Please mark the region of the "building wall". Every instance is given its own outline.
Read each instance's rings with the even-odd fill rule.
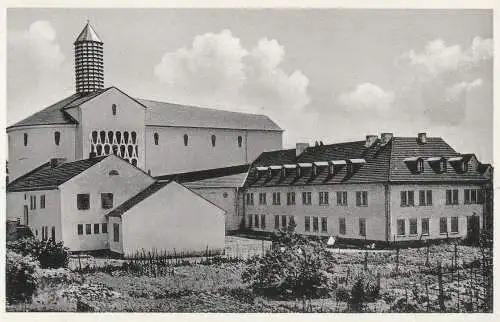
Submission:
[[[467,217],[476,214],[480,217],[480,225],[482,225],[483,204],[464,204],[464,189],[480,189],[481,185],[467,185],[463,184],[459,185],[445,184],[406,184],[402,185],[391,185],[391,192],[390,204],[391,214],[391,240],[400,241],[409,240],[446,238],[446,234],[440,234],[440,229],[439,222],[441,217],[447,217],[449,237],[466,237],[467,233]],[[401,206],[401,191],[414,191],[415,199],[415,206],[411,207]],[[432,206],[419,206],[419,190],[432,190]],[[458,189],[458,205],[446,205],[446,189]],[[421,236],[422,230],[422,218],[430,218],[429,236]],[[405,219],[405,236],[398,236],[397,231],[397,219]],[[459,228],[459,233],[451,233],[451,216],[458,216]],[[410,236],[409,231],[409,219],[417,219],[417,235]]]
[[[274,187],[250,188],[245,192],[254,193],[254,205],[245,204],[245,219],[248,226],[248,215],[266,215],[266,229],[252,228],[256,230],[275,231],[274,215],[295,216],[296,232],[309,235],[326,236],[338,236],[343,238],[364,239],[359,233],[359,219],[363,217],[366,221],[366,239],[371,240],[385,240],[385,209],[384,186],[380,184],[347,184],[343,185],[287,187]],[[368,206],[356,206],[356,191],[368,191]],[[342,206],[337,205],[336,191],[347,191],[347,206]],[[319,191],[329,191],[329,205],[319,205]],[[281,205],[272,205],[272,194],[275,190],[281,192]],[[287,205],[287,191],[296,191],[295,205]],[[311,205],[302,205],[302,192],[311,192]],[[339,218],[345,218],[346,226],[346,234],[339,234]],[[267,205],[259,205],[259,192],[267,192]],[[305,216],[311,216],[311,232],[305,232]],[[328,227],[327,232],[321,232],[321,217],[327,218]],[[313,222],[312,217],[318,217],[319,231],[313,232]]]
[[[76,125],[45,125],[43,126],[35,126],[14,128],[7,131],[8,137],[9,181],[11,181],[46,162],[51,158],[59,157],[65,158],[69,161],[75,160],[75,141]],[[60,132],[60,138],[59,145],[56,145],[54,135],[56,131]],[[24,136],[25,132],[28,136],[27,146],[24,146]]]
[[[125,131],[129,133],[136,132],[137,136],[138,154],[138,161],[137,166],[144,169],[145,161],[144,127],[145,113],[145,107],[135,101],[115,88],[111,88],[95,98],[88,101],[81,105],[80,109],[81,113],[81,131],[82,153],[78,154],[79,158],[88,158],[91,148],[91,136],[93,131],[105,131],[106,135],[111,131],[115,133],[119,131],[122,136]],[[112,107],[113,103],[117,106],[116,115],[112,115]]]
[[[131,255],[143,249],[148,250],[155,249],[159,251],[175,252],[203,252],[207,249],[212,250],[220,250],[224,249],[225,236],[224,211],[176,182],[172,182],[130,209],[122,215],[122,221],[123,251],[125,255]]]
[[[146,171],[150,171],[153,176],[223,167],[252,162],[259,154],[265,151],[281,149],[282,145],[281,132],[265,131],[249,131],[243,130],[175,127],[146,126]],[[188,146],[184,145],[184,134],[188,135]],[[211,136],[216,135],[215,146],[212,146]],[[155,145],[154,134],[158,133],[158,145]],[[242,144],[239,148],[238,141],[240,135],[242,139]]]
[[[108,236],[111,232],[112,227],[108,226],[108,234],[102,234],[102,224],[107,222],[105,215],[112,209],[102,209],[101,204],[101,193],[113,193],[113,207],[116,207],[136,194],[154,182],[153,178],[115,156],[112,156],[100,162],[72,179],[61,185],[61,206],[63,229],[63,238],[66,246],[74,251],[79,250],[83,251],[92,250],[105,249],[109,248],[109,241]],[[77,193],[90,193],[90,209],[86,210],[77,210]],[[84,224],[84,235],[77,235],[77,224]],[[92,233],[88,235],[85,232],[85,224],[92,224]],[[93,224],[100,224],[100,234],[94,234]],[[117,170],[120,175],[109,175],[110,170]]]
[[[239,222],[237,219],[237,188],[189,188],[196,193],[205,198],[226,211],[225,220],[225,225],[226,231],[237,230],[239,226]]]
[[[52,234],[52,226],[55,230],[55,241],[62,241],[60,198],[60,191],[56,189],[52,190],[46,190],[19,192],[11,192],[7,193],[7,219],[15,219],[20,218],[21,224],[28,225],[35,237],[42,240],[42,227],[46,227],[47,234],[47,238],[51,238]],[[31,210],[30,203],[31,197],[36,198],[36,208]],[[25,204],[27,206],[28,212],[28,223],[25,222],[24,209]],[[41,209],[41,202],[40,200],[42,195],[45,196],[45,207]]]

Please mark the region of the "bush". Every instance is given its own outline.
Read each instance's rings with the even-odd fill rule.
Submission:
[[[328,267],[331,263],[331,255],[326,248],[317,241],[309,240],[305,237],[295,233],[291,230],[281,232],[273,237],[273,243],[275,247],[262,257],[255,257],[248,261],[248,265],[242,276],[244,282],[249,284],[255,293],[270,297],[285,298],[314,298],[326,296],[336,287],[331,281],[327,271]]]
[[[349,303],[350,310],[353,312],[362,312],[363,310],[363,305],[366,299],[365,294],[365,284],[363,278],[359,278],[355,283],[352,288],[351,291],[351,297]]]
[[[7,243],[7,248],[24,256],[30,255],[38,260],[41,268],[54,268],[67,267],[69,260],[69,250],[63,246],[63,242],[56,242],[51,239],[42,241],[32,238],[25,238],[15,241]]]
[[[23,256],[7,249],[6,264],[6,297],[8,302],[13,303],[30,300],[37,288],[38,284],[38,279],[37,275],[38,263],[32,256]]]

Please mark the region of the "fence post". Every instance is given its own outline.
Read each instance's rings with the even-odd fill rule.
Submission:
[[[399,273],[399,256],[400,250],[398,246],[396,249],[396,273]]]
[[[429,260],[430,246],[428,242],[426,240],[427,244],[426,257],[426,259],[425,266],[429,266]]]
[[[367,270],[368,270],[368,251],[365,251],[364,265],[364,269]]]
[[[444,298],[443,289],[442,270],[441,261],[438,261],[438,277],[439,295],[438,294],[439,298],[438,300],[439,302],[440,311],[443,312],[445,311]]]
[[[427,281],[425,285],[426,290],[427,302],[427,312],[429,312],[430,308],[430,301],[428,287]]]
[[[457,311],[460,312],[460,272],[458,268],[457,270],[457,276],[456,274],[457,282]]]

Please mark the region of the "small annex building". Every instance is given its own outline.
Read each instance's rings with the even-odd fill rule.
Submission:
[[[112,154],[107,156],[95,157],[66,163],[63,159],[52,159],[13,181],[7,187],[7,219],[21,222],[31,230],[37,239],[61,241],[72,251],[112,250],[122,254],[126,251],[139,249],[165,251],[175,248],[193,252],[202,248],[221,249],[224,244],[224,211],[183,186],[174,182],[159,182],[142,170],[119,157]]]

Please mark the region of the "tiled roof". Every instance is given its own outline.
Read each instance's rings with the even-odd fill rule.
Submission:
[[[120,217],[126,212],[133,207],[139,203],[155,193],[170,183],[172,181],[156,181],[134,196],[127,200],[111,211],[106,215],[113,217]]]
[[[174,104],[171,103],[131,98],[146,107],[146,126],[166,126],[189,127],[217,128],[232,129],[262,130],[271,131],[283,131],[280,127],[265,115],[261,115],[226,111],[216,109]],[[114,87],[110,87],[88,94],[74,94],[8,127],[7,129],[22,126],[46,125],[51,124],[74,124],[78,123],[64,110],[76,107]]]
[[[210,108],[206,108],[175,104],[142,99],[137,100],[148,107],[148,112],[146,116],[146,126],[172,126],[193,127],[216,128],[238,129],[257,130],[282,131],[280,127],[265,115],[252,114],[228,111]]]
[[[52,168],[50,162],[45,163],[8,184],[7,187],[7,192],[42,190],[54,189],[65,182],[103,160],[106,156],[99,157],[86,159],[64,163]]]
[[[246,177],[247,171],[243,172],[243,173],[225,176],[207,179],[197,181],[187,182],[183,183],[183,185],[189,188],[229,188],[242,187]]]
[[[222,185],[222,180],[226,182],[223,184],[229,184],[230,181],[236,183],[234,180],[239,180],[237,177],[233,178],[229,178],[230,176],[237,175],[246,174],[249,169],[250,165],[246,164],[243,165],[239,165],[227,167],[219,168],[188,172],[158,176],[154,177],[158,180],[164,181],[165,180],[171,180],[180,183],[184,184],[190,182],[200,182],[206,180],[205,184],[213,183],[213,184],[217,182],[218,179]],[[241,180],[240,185],[236,185],[237,186],[241,186],[242,182]],[[232,185],[233,188],[235,185]]]
[[[469,171],[463,173],[455,169],[448,163],[448,172],[440,173],[432,168],[426,160],[423,173],[415,174],[404,160],[415,157],[421,157],[425,160],[431,157],[442,157],[447,158],[461,156],[441,138],[427,138],[426,144],[420,144],[416,138],[402,137],[394,137],[386,145],[382,145],[379,139],[370,147],[365,147],[365,141],[359,141],[309,147],[296,158],[294,149],[263,152],[254,162],[245,182],[245,186],[280,186],[315,185],[345,183],[402,182],[435,182],[458,181],[485,181],[484,170],[480,165],[476,170],[470,166]],[[348,174],[346,165],[335,166],[335,171],[333,175],[329,173],[329,167],[319,166],[315,175],[313,167],[293,168],[285,169],[285,175],[283,176],[282,170],[266,170],[259,172],[256,168],[274,165],[308,163],[338,160],[348,160],[357,161],[354,159],[365,160],[366,163],[353,164],[355,170]],[[470,155],[462,155],[466,160]]]

